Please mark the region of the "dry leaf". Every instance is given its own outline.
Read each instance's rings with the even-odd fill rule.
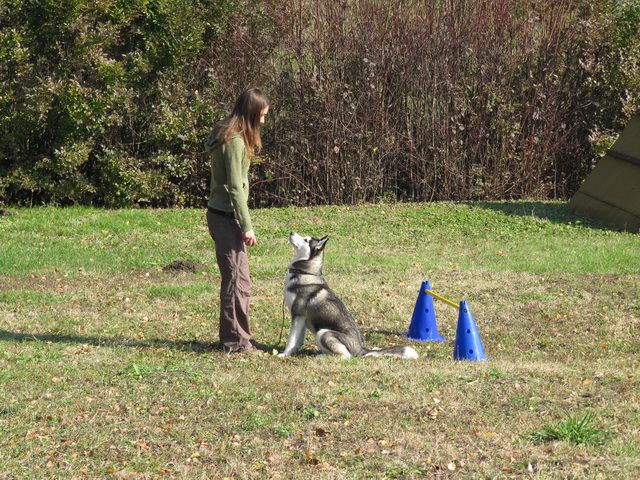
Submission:
[[[303,453],[305,461],[310,464],[315,465],[319,464],[319,460],[318,460],[313,452],[309,450],[307,450],[303,452]]]

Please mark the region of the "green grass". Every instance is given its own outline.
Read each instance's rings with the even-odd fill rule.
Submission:
[[[525,435],[524,438],[536,442],[568,441],[577,445],[584,444],[600,444],[604,442],[607,436],[608,432],[604,429],[597,427],[594,423],[595,418],[593,413],[588,412],[581,418],[571,416],[564,420],[545,427],[538,431]]]
[[[252,252],[261,262],[254,270],[256,276],[269,276],[282,271],[281,258],[289,253],[285,238],[291,229],[316,235],[330,234],[333,247],[332,265],[338,271],[350,271],[355,265],[367,268],[404,268],[417,264],[425,269],[452,268],[541,273],[550,272],[597,273],[637,273],[640,263],[636,235],[608,230],[573,216],[562,203],[522,202],[512,203],[380,205],[259,210],[254,213],[262,241]],[[86,273],[108,273],[161,267],[177,258],[211,261],[211,247],[201,210],[102,210],[83,208],[43,208],[34,210],[15,210],[16,215],[0,219],[0,233],[3,239],[3,253],[0,259],[0,273],[7,275],[39,274],[54,270],[63,275],[76,276]],[[355,238],[358,231],[369,239],[356,251],[348,246]]]
[[[310,337],[301,355],[286,360],[268,354],[257,358],[228,357],[216,349],[219,275],[202,210],[103,210],[87,208],[12,209],[13,215],[0,218],[0,478],[318,478],[322,479],[447,477],[454,478],[633,478],[640,467],[640,385],[637,378],[640,354],[640,236],[609,230],[573,215],[563,202],[517,202],[513,203],[390,204],[257,210],[253,213],[259,244],[249,252],[253,286],[251,320],[256,340],[275,348],[282,322],[282,283],[292,251],[286,240],[289,232],[329,236],[324,276],[357,320],[369,346],[403,344],[421,281],[428,278],[434,291],[454,300],[468,299],[490,360],[474,363],[451,361],[458,311],[436,301],[438,327],[446,343],[413,343],[421,357],[416,361],[320,358]],[[184,258],[207,265],[203,273],[165,273],[161,267]]]

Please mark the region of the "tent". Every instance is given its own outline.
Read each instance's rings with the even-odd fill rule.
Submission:
[[[594,219],[607,225],[633,232],[640,232],[640,113],[632,118],[628,125],[608,152],[598,163],[569,202],[569,206],[577,213]]]

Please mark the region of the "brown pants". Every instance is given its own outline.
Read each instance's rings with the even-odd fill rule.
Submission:
[[[237,219],[228,217],[208,211],[206,216],[209,232],[215,243],[216,257],[221,276],[219,338],[222,347],[230,347],[249,346],[252,337],[249,322],[249,306],[251,291],[251,282],[249,272],[247,252],[243,240],[242,231]]]

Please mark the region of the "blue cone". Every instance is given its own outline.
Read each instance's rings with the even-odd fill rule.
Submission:
[[[446,340],[439,334],[437,326],[433,300],[429,294],[425,293],[425,289],[432,290],[428,281],[423,281],[416,303],[408,332],[403,334],[406,338],[417,341],[428,341],[443,342]]]
[[[459,315],[453,356],[454,360],[460,360],[477,361],[486,360],[487,358],[480,336],[479,332],[468,304],[463,299],[460,303]]]

